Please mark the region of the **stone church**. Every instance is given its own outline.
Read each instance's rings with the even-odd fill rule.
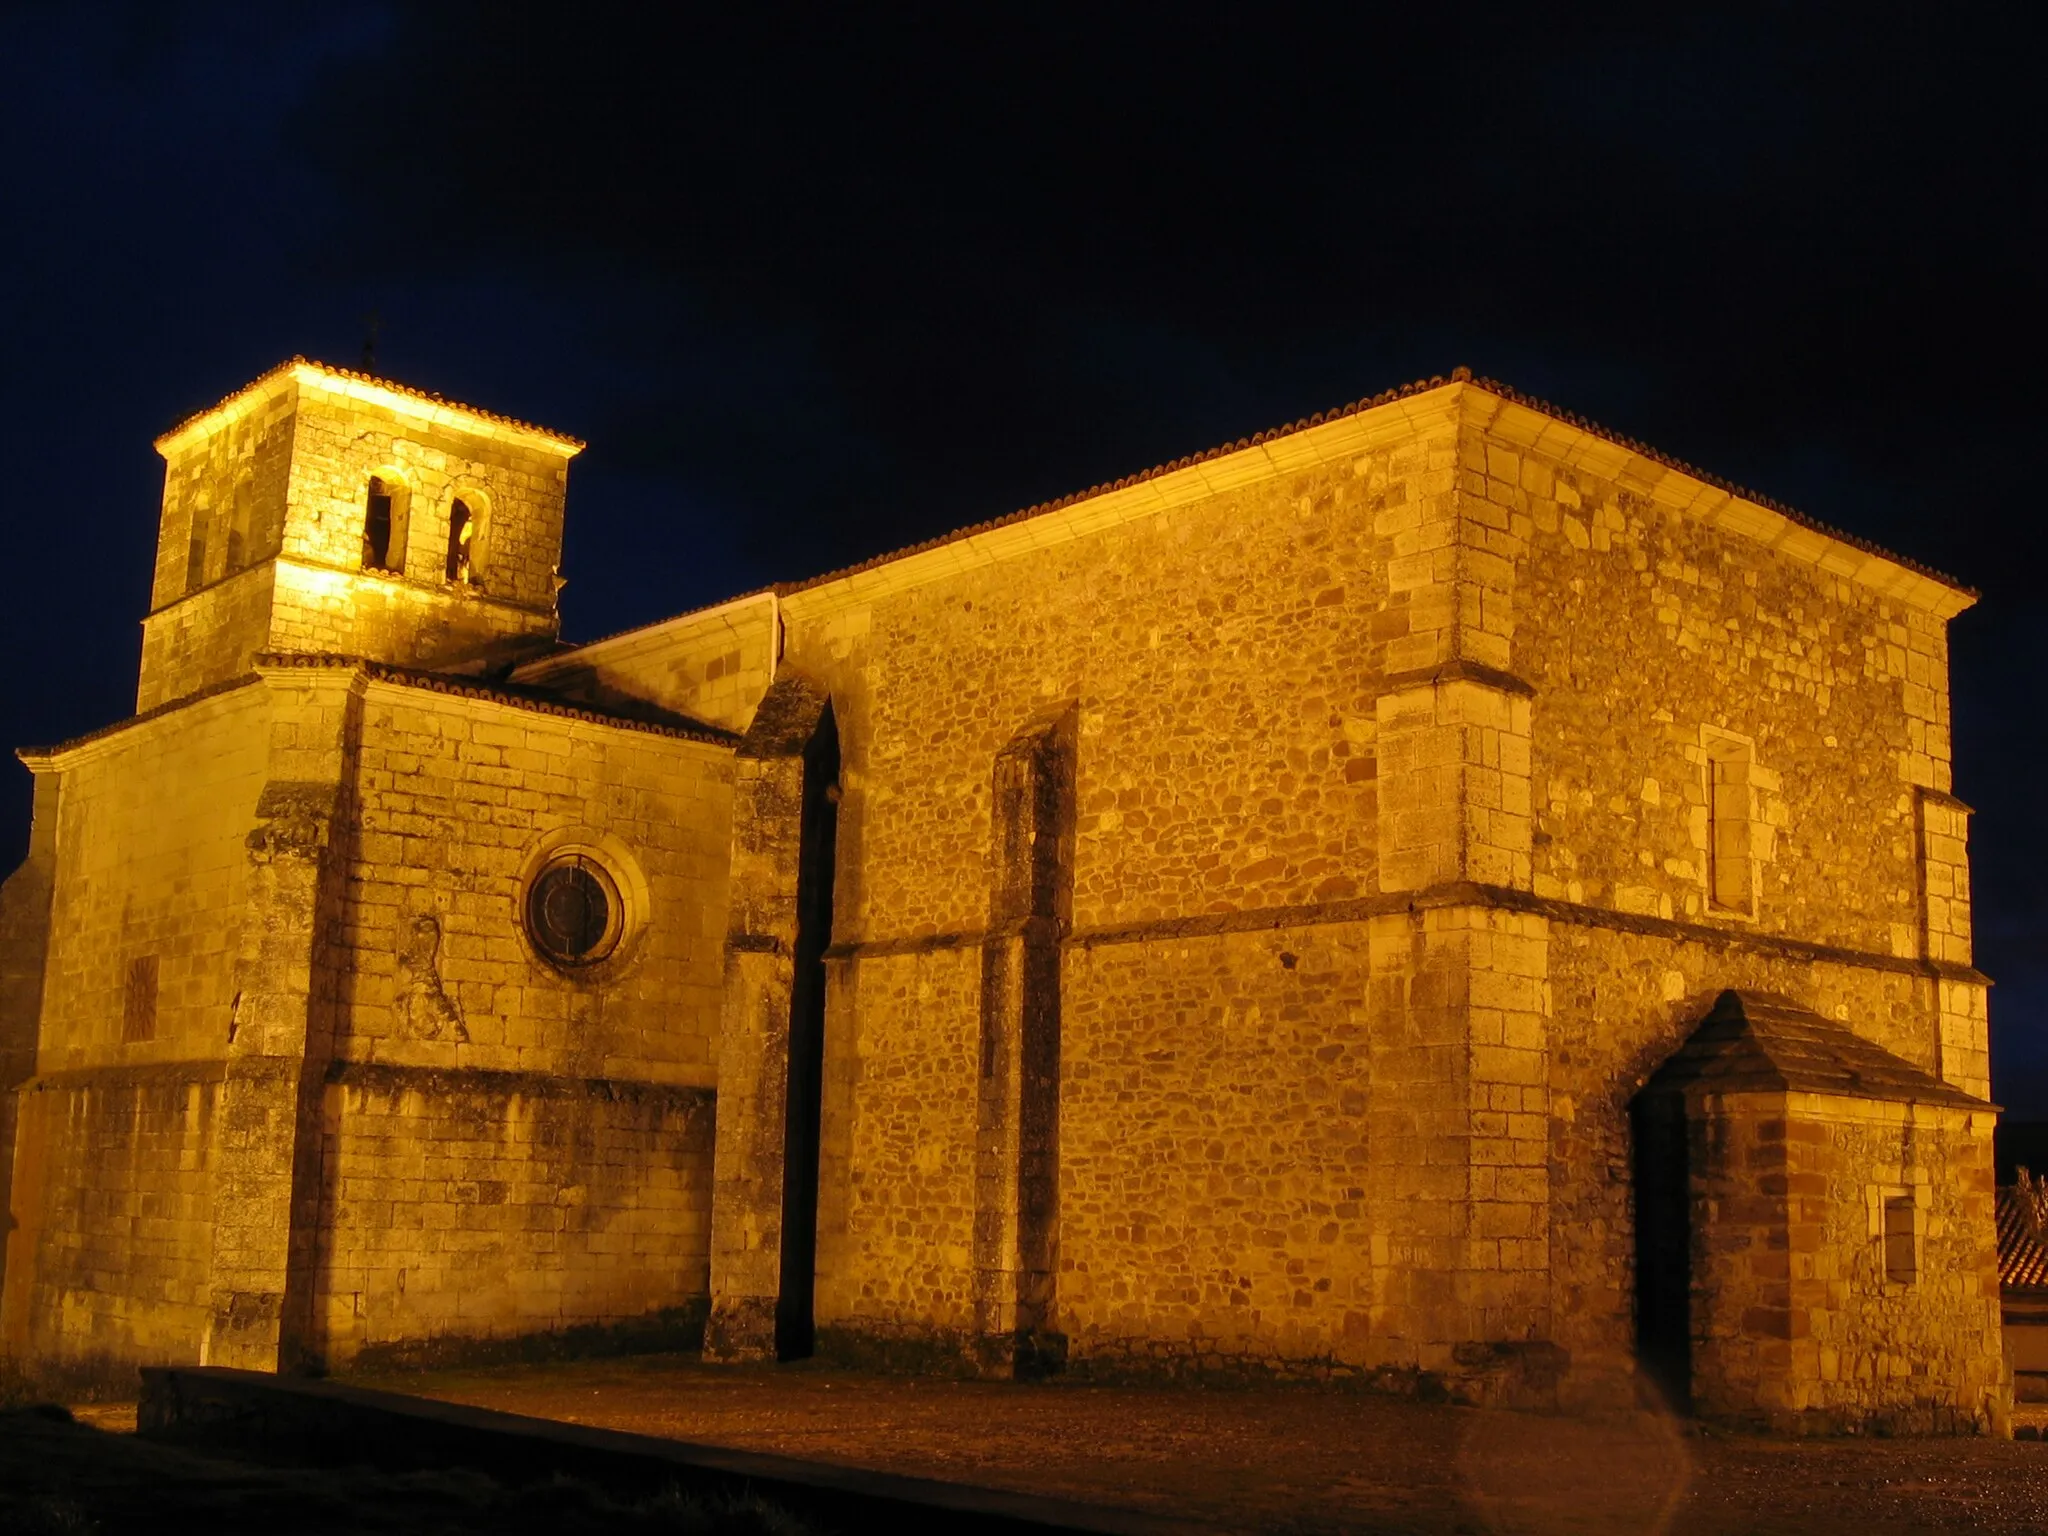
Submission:
[[[295,358],[173,430],[134,716],[21,758],[36,780],[31,852],[0,894],[0,1074],[8,1203],[0,1350],[29,1370],[81,1377],[194,1360],[279,1371],[665,1339],[738,1361],[810,1354],[997,1375],[1279,1373],[1540,1407],[1629,1401],[1643,1373],[1701,1416],[1773,1427],[1998,1430],[2004,1421],[1984,977],[1972,968],[1965,808],[1951,792],[1946,623],[1973,601],[1954,581],[1462,369],[869,562],[574,647],[558,641],[559,558],[571,437],[375,378]]]

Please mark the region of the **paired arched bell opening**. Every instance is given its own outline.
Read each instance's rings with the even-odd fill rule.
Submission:
[[[387,468],[369,478],[364,499],[361,568],[365,571],[431,580],[426,563],[435,557],[427,551],[413,548],[416,531],[424,542],[433,535],[431,527],[415,530],[412,489],[397,471]],[[450,584],[479,587],[482,583],[483,545],[489,517],[488,497],[473,485],[461,485],[450,498],[437,575]]]

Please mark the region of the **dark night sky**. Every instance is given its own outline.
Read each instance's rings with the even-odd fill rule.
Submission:
[[[991,10],[653,6],[0,4],[0,401],[11,447],[1,733],[12,743],[60,740],[131,708],[162,470],[149,439],[294,351],[354,365],[372,309],[383,316],[380,372],[589,438],[571,476],[566,633],[584,639],[778,579],[801,577],[1463,362],[1963,578],[1985,598],[1953,626],[1959,794],[1974,804],[1979,963],[1992,974],[1996,1093],[2016,1110],[2048,1114],[2047,801],[2037,790],[2044,704],[2043,175],[2038,43],[2013,12],[1967,7],[1633,8],[1564,22],[1537,6],[1349,7],[1347,23],[1273,6]],[[12,867],[26,835],[28,774],[0,766],[0,867]]]

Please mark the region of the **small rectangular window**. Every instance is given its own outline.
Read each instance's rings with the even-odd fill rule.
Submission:
[[[1917,1281],[1918,1265],[1918,1208],[1911,1194],[1886,1197],[1884,1202],[1883,1219],[1884,1262],[1887,1281],[1909,1286]]]
[[[155,1036],[158,992],[158,958],[155,954],[133,958],[128,969],[125,991],[121,1038],[124,1044],[150,1041]]]
[[[1753,914],[1751,750],[1746,742],[1721,738],[1707,743],[1708,846],[1707,851],[1709,895],[1713,909],[1746,915]]]

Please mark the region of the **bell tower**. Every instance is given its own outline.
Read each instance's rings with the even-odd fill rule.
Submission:
[[[167,467],[150,612],[145,622],[137,708],[145,711],[247,673],[257,654],[294,652],[345,655],[430,670],[476,672],[514,663],[549,646],[558,634],[558,577],[568,462],[584,445],[574,438],[364,375],[295,357],[156,440]]]

